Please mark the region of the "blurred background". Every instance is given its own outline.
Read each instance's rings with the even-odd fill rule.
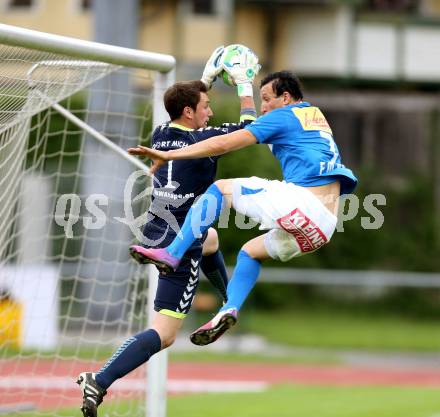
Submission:
[[[240,323],[229,337],[203,352],[194,352],[186,338],[180,339],[172,350],[174,358],[210,360],[210,355],[220,351],[257,355],[281,357],[288,361],[337,363],[435,367],[440,365],[440,67],[440,0],[30,0],[0,0],[0,22],[51,33],[174,55],[177,61],[176,80],[198,79],[212,49],[222,44],[241,43],[252,48],[259,56],[262,69],[256,82],[269,72],[284,69],[292,70],[302,80],[306,100],[322,109],[331,126],[344,163],[358,175],[359,185],[355,192],[359,206],[352,216],[349,210],[358,204],[350,200],[340,206],[344,220],[329,245],[317,252],[284,264],[268,262],[254,291],[243,310]],[[218,178],[256,176],[281,179],[280,169],[267,148],[255,146],[221,158]],[[256,227],[233,215],[219,226],[221,247],[228,265],[233,266],[236,255],[242,244],[260,233]],[[210,124],[238,121],[239,103],[234,90],[217,81],[210,95],[214,114]],[[206,282],[202,282],[192,313],[185,323],[184,335],[210,317],[220,301]],[[138,94],[149,93],[149,82],[137,85]],[[70,253],[80,253],[81,242],[76,242]],[[111,317],[109,329],[121,310]],[[90,318],[101,316],[89,311]],[[72,290],[67,283],[62,291]],[[141,140],[149,143],[147,134]]]

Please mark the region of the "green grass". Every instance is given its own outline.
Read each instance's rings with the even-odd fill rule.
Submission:
[[[440,410],[437,390],[398,388],[352,388],[322,387],[312,387],[285,385],[273,388],[262,394],[236,394],[198,395],[187,397],[171,399],[169,406],[169,417],[225,417],[328,417],[430,417]]]
[[[236,329],[243,333],[249,332],[261,335],[271,342],[287,345],[326,348],[409,351],[432,352],[440,350],[440,322],[433,319],[429,320],[420,320],[392,315],[357,313],[339,312],[335,309],[303,309],[270,313],[249,310],[242,313],[239,325]]]
[[[348,387],[283,385],[274,387],[262,393],[218,394],[202,394],[173,397],[169,397],[167,417],[432,417],[439,416],[440,410],[440,404],[438,396],[438,389],[430,388],[388,387]],[[134,402],[113,404],[106,402],[100,408],[100,416],[116,416],[129,415],[134,417],[140,414],[133,412],[139,408]],[[70,408],[59,411],[55,414],[53,410],[47,413],[26,413],[14,414],[14,417],[73,416],[79,416],[78,408]]]

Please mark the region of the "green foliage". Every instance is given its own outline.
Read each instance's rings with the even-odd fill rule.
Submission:
[[[46,173],[58,172],[75,174],[78,168],[78,164],[81,146],[82,131],[76,126],[70,122],[60,114],[52,110],[45,110],[35,115],[31,121],[31,130],[29,141],[27,159],[28,165],[35,167],[36,163]],[[78,94],[59,104],[65,106],[68,101],[68,108],[78,117],[82,119],[84,115],[83,111],[84,107],[84,95]],[[47,134],[48,138],[46,140],[44,134]]]
[[[384,218],[383,226],[376,230],[366,230],[361,225],[361,218],[369,215],[362,206],[359,213],[355,219],[343,225],[346,230],[342,233],[336,233],[331,243],[319,254],[326,267],[334,268],[361,269],[408,270],[419,271],[440,271],[440,259],[436,256],[435,215],[433,208],[432,185],[428,179],[413,176],[407,179],[402,189],[397,189],[384,182],[377,174],[374,176],[360,173],[360,186],[356,193],[361,202],[365,200],[365,196],[371,193],[382,193],[386,198],[386,206],[377,207],[383,212]]]

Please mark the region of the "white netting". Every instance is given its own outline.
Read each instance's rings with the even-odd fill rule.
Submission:
[[[139,268],[129,257],[127,249],[135,237],[126,222],[142,213],[148,203],[144,197],[127,206],[127,197],[145,188],[146,176],[127,182],[135,167],[97,141],[51,107],[52,103],[58,103],[124,149],[147,139],[151,131],[152,117],[152,74],[147,71],[133,70],[104,63],[71,59],[65,56],[0,45],[0,238],[0,413],[6,409],[34,408],[37,415],[58,415],[57,409],[72,406],[72,412],[64,411],[64,415],[78,415],[81,402],[80,390],[73,381],[80,371],[96,369],[124,339],[146,326],[146,268]],[[141,367],[126,380],[115,384],[102,409],[101,413],[113,413],[116,406],[118,415],[136,416],[144,415],[145,367]]]

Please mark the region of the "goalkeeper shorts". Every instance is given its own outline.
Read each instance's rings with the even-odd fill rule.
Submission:
[[[260,224],[260,230],[270,230],[265,237],[265,247],[270,256],[274,259],[285,261],[314,251],[329,241],[336,227],[337,217],[327,209],[321,201],[311,192],[307,188],[283,181],[261,179],[257,177],[239,178],[233,180],[233,207],[240,213],[249,217]]]
[[[182,319],[187,315],[191,307],[199,281],[199,274],[200,264],[202,257],[202,246],[206,235],[201,239],[197,239],[185,253],[176,271],[159,275],[158,285],[154,302],[154,309],[162,314],[177,318]],[[170,244],[176,235],[174,232],[163,227],[159,227],[150,221],[144,228],[144,234],[152,241],[161,239],[167,230],[168,232],[163,240],[157,247],[165,247]]]

